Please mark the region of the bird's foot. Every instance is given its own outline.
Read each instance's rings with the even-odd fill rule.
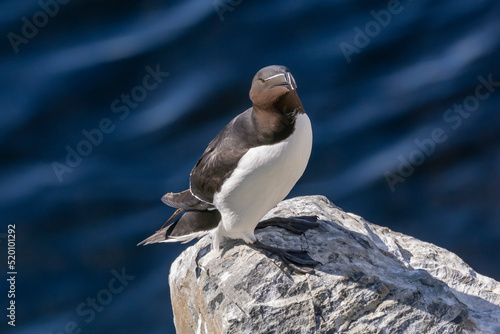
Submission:
[[[256,229],[261,229],[270,226],[279,227],[285,229],[290,232],[296,234],[300,235],[304,234],[308,230],[320,226],[320,223],[316,222],[318,217],[314,216],[301,216],[299,217],[289,217],[285,218],[281,217],[274,217],[258,223]]]
[[[271,246],[266,245],[257,240],[251,246],[258,249],[265,250],[271,252],[276,255],[286,264],[293,270],[299,273],[314,273],[314,266],[315,266],[321,263],[311,258],[307,252],[302,250],[293,250],[283,249]]]
[[[195,259],[196,267],[196,276],[198,279],[201,274],[201,268],[199,264],[199,262],[201,259],[202,258],[210,252],[212,248],[212,244],[210,243],[205,247],[199,250],[199,251]]]

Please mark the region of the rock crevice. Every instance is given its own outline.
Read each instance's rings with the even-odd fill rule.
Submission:
[[[179,334],[198,333],[420,333],[500,333],[500,283],[477,273],[456,255],[444,249],[371,223],[356,215],[344,212],[322,196],[307,196],[283,201],[263,218],[277,217],[317,216],[321,225],[298,236],[280,228],[269,227],[256,231],[257,239],[266,244],[283,248],[306,249],[312,258],[320,262],[313,274],[298,274],[291,271],[277,258],[272,255],[255,250],[242,242],[233,240],[226,242],[219,257],[212,253],[199,257],[200,252],[211,242],[207,236],[182,253],[172,265],[169,278],[176,330]]]

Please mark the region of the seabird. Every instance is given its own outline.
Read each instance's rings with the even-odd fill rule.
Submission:
[[[285,262],[299,271],[308,272],[304,267],[310,267],[316,264],[304,251],[294,251],[270,247],[259,242],[254,235],[254,231],[265,214],[285,198],[302,175],[308,162],[312,146],[312,131],[310,121],[296,92],[297,85],[292,75],[287,67],[274,65],[263,68],[257,72],[253,79],[249,95],[253,106],[232,119],[211,142],[191,172],[189,189],[179,193],[168,193],[162,197],[163,203],[177,209],[160,230],[140,243],[144,245],[161,242],[187,242],[211,233],[212,240],[211,248],[218,253],[220,243],[224,238],[241,239],[255,247],[274,252]],[[281,218],[264,222],[264,226],[275,225],[294,231],[302,232],[316,225],[307,219]]]

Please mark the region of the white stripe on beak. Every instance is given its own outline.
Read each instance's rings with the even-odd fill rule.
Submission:
[[[282,73],[274,75],[263,80],[267,81],[280,76],[283,76],[283,80],[290,85],[291,89],[291,90],[295,90],[297,87],[296,83],[291,73],[289,72],[285,72],[287,73]]]
[[[263,80],[267,81],[276,77],[281,76],[282,76],[286,79],[284,74],[279,74],[272,76],[265,79]]]

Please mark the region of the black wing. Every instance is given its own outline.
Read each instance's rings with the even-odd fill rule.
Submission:
[[[252,117],[252,107],[232,120],[210,143],[201,158],[200,158],[190,174],[190,188],[193,195],[205,202],[212,203],[214,194],[219,191],[223,183],[231,174],[236,167],[241,157],[251,148],[261,145],[258,136],[256,136],[256,129]]]

